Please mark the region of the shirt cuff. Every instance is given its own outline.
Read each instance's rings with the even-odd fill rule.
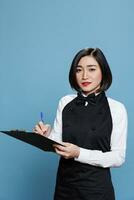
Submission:
[[[86,161],[89,156],[90,158],[90,150],[84,149],[85,148],[80,148],[80,153],[78,157],[73,160],[78,161],[84,163],[85,163],[85,159]]]

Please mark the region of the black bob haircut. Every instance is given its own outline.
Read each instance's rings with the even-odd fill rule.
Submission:
[[[79,51],[75,56],[72,62],[69,74],[69,81],[72,89],[74,89],[79,92],[81,90],[78,85],[76,79],[76,69],[81,58],[85,56],[91,56],[96,60],[99,65],[101,69],[102,75],[102,79],[100,87],[97,92],[106,91],[110,86],[112,82],[112,74],[108,63],[102,51],[98,48],[87,48]]]

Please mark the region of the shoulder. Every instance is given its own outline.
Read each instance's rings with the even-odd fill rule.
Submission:
[[[123,103],[112,98],[111,97],[107,97],[108,102],[111,108],[114,109],[122,110],[126,109]]]
[[[62,109],[70,102],[75,98],[78,96],[75,94],[70,94],[63,96],[59,101],[59,107]]]
[[[127,113],[125,105],[123,103],[116,100],[110,97],[107,97],[107,98],[109,105],[111,111],[112,117],[116,118],[120,118],[121,117],[122,119],[123,116],[127,117]]]
[[[69,94],[64,96],[59,100],[62,101],[70,101],[77,97],[77,95],[75,94]]]

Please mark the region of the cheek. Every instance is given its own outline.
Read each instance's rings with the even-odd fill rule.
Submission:
[[[102,81],[102,74],[100,73],[98,77],[99,80]]]
[[[80,81],[80,75],[78,74],[76,74],[76,77],[75,75],[77,83]]]
[[[96,83],[97,81],[98,83],[102,81],[102,73],[101,72],[97,74],[95,78],[96,79]]]

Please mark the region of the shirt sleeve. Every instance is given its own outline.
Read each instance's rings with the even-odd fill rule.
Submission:
[[[118,167],[124,163],[125,159],[126,150],[127,130],[127,113],[125,108],[123,104],[114,102],[110,104],[111,113],[113,122],[113,127],[111,137],[111,150],[108,152],[104,152],[97,150],[92,150],[81,148],[80,149],[80,153],[78,158],[75,158],[75,160],[79,162],[101,167],[105,168],[110,167]]]
[[[53,127],[48,138],[49,138],[58,142],[61,142],[62,140],[62,106],[63,108],[62,104],[62,100],[60,100],[59,103],[56,114],[56,118],[55,118]]]

